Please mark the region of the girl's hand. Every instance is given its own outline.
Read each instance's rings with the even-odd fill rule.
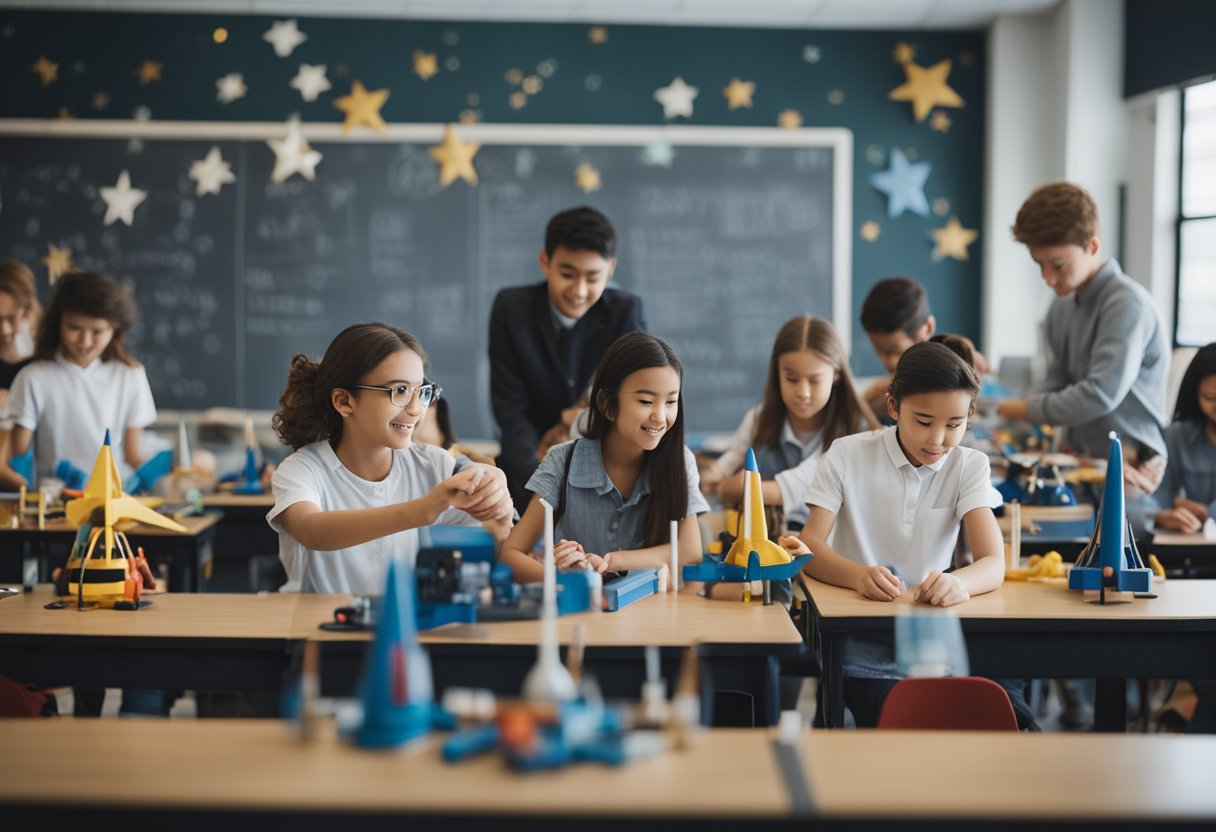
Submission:
[[[583,568],[587,556],[581,544],[576,541],[563,539],[554,546],[554,556],[556,568],[564,570]]]
[[[857,592],[867,598],[880,601],[893,601],[903,593],[903,582],[897,577],[885,566],[874,566],[866,569],[861,578],[856,588]]]
[[[1203,527],[1203,521],[1197,517],[1187,508],[1176,505],[1174,508],[1158,513],[1155,518],[1156,526],[1163,529],[1192,533],[1198,532]]]
[[[1206,521],[1208,517],[1208,511],[1205,505],[1196,501],[1187,499],[1182,497],[1177,497],[1174,503],[1174,507],[1184,509],[1188,511],[1202,522]]]
[[[969,599],[970,595],[966,584],[960,579],[951,574],[938,572],[930,572],[919,586],[913,591],[913,600],[928,603],[932,605],[945,607],[961,603]]]
[[[783,535],[779,538],[778,542],[792,557],[796,557],[810,553],[810,549],[800,538],[795,535]]]
[[[610,563],[611,553],[601,556],[596,554],[588,553],[586,562],[596,571],[600,573],[611,571]]]
[[[428,493],[427,498],[429,511],[428,524],[434,524],[440,515],[450,507],[464,509],[475,501],[473,496],[484,474],[475,467],[460,472],[442,481]]]
[[[487,521],[504,519],[511,520],[514,510],[504,472],[496,467],[480,464],[476,464],[467,470],[476,472],[474,489],[471,495],[469,505],[459,506],[471,516],[480,521]]]

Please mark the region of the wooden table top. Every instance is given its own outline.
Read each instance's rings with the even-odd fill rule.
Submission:
[[[672,751],[616,769],[587,764],[535,775],[515,775],[493,754],[449,767],[440,761],[436,738],[398,752],[365,752],[337,740],[328,726],[318,741],[302,746],[280,722],[251,720],[59,720],[6,720],[6,741],[0,745],[0,803],[159,808],[408,813],[481,813],[497,815],[603,815],[762,818],[788,817],[791,808],[766,729],[709,729],[698,736],[690,750]],[[805,732],[798,745],[817,811],[833,817],[958,818],[1216,819],[1216,791],[1210,787],[1211,760],[1216,759],[1216,737],[1201,736],[841,731]],[[138,765],[139,777],[96,777],[113,765],[116,749]],[[1038,781],[1036,771],[1069,772],[1067,777]],[[1012,786],[1028,777],[1039,783],[1032,790]]]
[[[1193,547],[1206,547],[1216,554],[1216,538],[1207,538],[1202,532],[1188,533],[1173,531],[1158,531],[1153,534],[1151,544],[1146,548],[1150,553],[1154,547],[1180,546]]]
[[[319,623],[332,620],[333,609],[350,603],[350,595],[274,593],[260,594],[182,593],[149,593],[152,605],[136,613],[97,609],[81,613],[71,609],[46,610],[43,606],[54,598],[50,585],[41,585],[33,592],[0,600],[0,634],[45,635],[315,639],[321,641],[365,641],[373,636],[367,632],[332,632],[319,629]],[[561,643],[570,643],[575,622],[584,622],[588,647],[688,646],[692,643],[800,645],[801,637],[783,606],[707,600],[686,592],[676,596],[650,596],[618,612],[570,614],[558,619]],[[538,620],[449,625],[419,634],[423,644],[537,645],[539,638]]]
[[[1147,621],[1216,620],[1216,580],[1170,580],[1152,583],[1151,590],[1160,596],[1154,599],[1136,599],[1129,603],[1101,605],[1084,602],[1082,592],[1069,590],[1061,578],[1053,583],[1006,581],[996,591],[975,597],[949,609],[961,618],[1052,619]],[[909,591],[890,603],[866,599],[855,591],[806,578],[805,584],[820,614],[826,618],[886,618],[912,609],[927,610],[934,609],[926,604],[913,602]]]
[[[122,530],[129,536],[148,537],[175,537],[196,536],[213,527],[219,522],[220,516],[216,514],[184,517],[176,520],[187,529],[183,532],[137,523]],[[44,529],[38,529],[36,523],[32,525],[28,523],[16,529],[8,528],[0,528],[0,536],[7,534],[40,535],[67,535],[75,533],[79,526],[61,518],[46,521]]]

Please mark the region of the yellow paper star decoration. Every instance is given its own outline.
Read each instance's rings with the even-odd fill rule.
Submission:
[[[872,220],[868,220],[861,225],[859,233],[861,237],[868,242],[873,242],[877,240],[880,234],[880,225],[876,222]]]
[[[141,86],[146,86],[153,81],[160,80],[163,67],[161,63],[147,58],[140,66],[135,73],[139,79]]]
[[[777,121],[779,127],[783,129],[796,129],[802,126],[804,122],[803,118],[799,111],[792,109],[786,109],[779,114]]]
[[[526,106],[527,100],[527,94],[521,91],[517,91],[512,93],[509,99],[510,106],[514,109],[518,110]]]
[[[892,56],[895,61],[900,64],[906,64],[912,61],[915,56],[915,48],[909,44],[904,42],[898,42],[892,52]]]
[[[940,110],[936,110],[930,118],[930,126],[932,130],[944,133],[948,132],[952,125],[952,121],[948,114]]]
[[[74,266],[70,249],[66,247],[60,248],[52,243],[48,245],[48,254],[40,260],[47,267],[50,286],[54,286],[61,276],[73,270]]]
[[[424,83],[439,72],[436,55],[433,53],[426,53],[419,50],[414,52],[413,57],[413,66],[412,70]]]
[[[381,133],[386,133],[386,125],[379,112],[391,93],[387,88],[369,92],[359,80],[353,82],[351,93],[334,100],[334,106],[346,114],[341,133],[346,134],[359,125],[365,125]]]
[[[591,164],[583,163],[578,166],[575,171],[575,182],[578,187],[586,193],[589,193],[600,189],[601,185],[601,180],[600,173]]]
[[[914,118],[918,122],[923,121],[934,106],[963,107],[965,101],[945,82],[953,63],[947,58],[928,68],[909,62],[903,65],[907,81],[889,93],[889,100],[910,101],[913,105]]]
[[[728,99],[728,109],[733,110],[743,107],[751,108],[755,86],[754,82],[745,82],[734,76],[728,86],[722,89],[723,95]]]
[[[38,56],[40,57],[28,67],[33,73],[39,76],[41,83],[44,87],[57,80],[57,76],[59,65],[43,55]]]
[[[936,244],[932,257],[935,261],[950,257],[960,261],[969,261],[968,246],[978,238],[978,231],[962,227],[956,215],[952,216],[945,227],[934,230],[932,234]]]
[[[592,26],[588,32],[588,38],[592,44],[598,45],[607,42],[608,38],[606,27],[601,26]]]
[[[60,107],[57,116],[58,120],[63,121],[70,121],[74,119],[68,107],[66,105]]]
[[[478,183],[477,173],[473,165],[473,159],[480,147],[480,142],[465,142],[458,139],[449,124],[445,129],[442,144],[428,148],[428,152],[440,165],[439,183],[444,188],[459,178],[473,185]]]

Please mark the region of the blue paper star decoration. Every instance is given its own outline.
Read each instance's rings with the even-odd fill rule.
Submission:
[[[890,166],[888,170],[875,173],[869,177],[869,183],[888,196],[888,216],[895,219],[908,209],[924,217],[929,217],[930,207],[924,193],[924,186],[933,166],[928,162],[910,163],[904,153],[898,148],[893,148],[890,157]]]

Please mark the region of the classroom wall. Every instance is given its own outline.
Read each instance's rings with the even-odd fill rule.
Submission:
[[[127,119],[143,107],[153,120],[280,121],[299,111],[305,121],[341,121],[332,99],[348,92],[355,78],[371,89],[388,87],[392,93],[381,114],[390,122],[455,122],[463,115],[494,123],[663,124],[663,113],[652,94],[679,74],[700,90],[692,118],[671,121],[696,125],[776,126],[779,113],[796,109],[808,127],[846,127],[854,132],[853,201],[853,320],[869,287],[885,276],[906,273],[926,283],[941,327],[985,342],[990,335],[981,328],[981,264],[988,262],[993,225],[984,221],[984,140],[989,52],[983,32],[791,30],[608,26],[606,43],[591,44],[587,25],[298,19],[309,39],[288,59],[277,58],[262,36],[276,18],[261,16],[2,11],[0,20],[0,118]],[[934,109],[948,117],[949,126],[915,121],[910,102],[889,100],[888,93],[905,82],[905,72],[892,53],[898,43],[908,42],[920,67],[953,61],[947,83],[964,99],[965,107]],[[888,168],[891,148],[901,147],[913,161],[933,165],[923,193],[934,209],[926,218],[910,212],[888,218],[888,198],[869,183],[870,175]],[[934,258],[932,232],[953,216],[981,235],[968,249],[968,259]],[[302,62],[327,64],[333,88],[308,105],[286,84]],[[231,71],[244,72],[248,96],[225,106],[216,101],[215,80]],[[735,77],[757,84],[752,107],[730,110],[721,91]],[[853,327],[853,368],[863,375],[880,369],[859,327]],[[439,74],[425,82],[411,72],[411,57],[417,49],[437,55]],[[58,80],[44,88],[29,68],[42,53],[61,64]],[[162,78],[141,87],[133,72],[145,58],[163,62]],[[513,68],[543,81],[516,109],[522,87],[508,75]],[[225,44],[214,44],[210,33],[220,25],[230,32]],[[878,238],[868,241],[860,232],[869,221],[878,224]],[[773,333],[782,319],[799,310],[774,308]],[[621,268],[628,267],[626,239]],[[46,269],[37,268],[46,291]]]

